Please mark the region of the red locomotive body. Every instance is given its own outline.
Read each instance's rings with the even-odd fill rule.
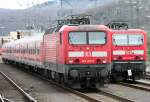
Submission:
[[[130,29],[126,30],[112,30],[112,77],[118,80],[123,80],[130,79],[134,80],[139,79],[142,77],[143,77],[146,67],[147,52],[146,37],[146,32],[142,30],[138,29]]]
[[[47,66],[47,68],[51,68],[51,72],[50,73],[52,78],[54,79],[58,78],[58,80],[64,80],[71,84],[71,85],[75,85],[73,87],[81,86],[82,87],[89,87],[88,83],[91,85],[97,85],[94,83],[98,83],[104,81],[108,76],[110,69],[111,57],[109,51],[110,53],[110,31],[107,27],[103,26],[95,25],[82,25],[78,26],[63,26],[57,33],[47,34],[44,35],[44,41],[45,61],[45,66]],[[80,82],[81,83],[77,83],[76,81]]]
[[[109,79],[108,78],[111,68],[111,52],[110,54],[111,49],[110,45],[111,41],[111,36],[110,31],[106,26],[98,25],[83,25],[73,26],[65,25],[60,28],[61,29],[52,28],[46,31],[44,35],[42,35],[24,38],[16,41],[5,44],[4,43],[3,49],[4,47],[4,52],[2,58],[5,63],[12,63],[21,65],[26,66],[31,69],[38,72],[43,74],[57,81],[62,81],[66,83],[75,88],[80,87],[84,88],[91,87],[97,87],[95,86]]]

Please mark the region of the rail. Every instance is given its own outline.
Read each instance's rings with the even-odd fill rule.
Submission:
[[[1,75],[3,75],[3,77],[9,81],[12,85],[18,89],[18,91],[22,93],[23,95],[24,96],[25,96],[28,101],[31,102],[38,102],[33,98],[20,87],[12,80],[6,75],[2,72],[0,72]],[[3,102],[3,101],[2,100],[2,102]]]
[[[150,92],[150,87],[148,88],[141,86],[139,85],[142,85],[149,86],[145,84],[147,83],[143,84],[139,82],[136,82],[136,84],[133,84],[121,82],[119,84],[124,86],[132,88],[137,89],[144,91]]]
[[[56,86],[68,91],[69,92],[74,93],[72,94],[78,95],[78,96],[87,100],[90,102],[102,102],[102,101],[92,97],[88,96],[87,94],[74,89],[70,88],[58,83],[44,77],[40,75],[34,74],[32,72],[32,75],[34,75],[40,78],[41,79],[46,81],[50,83],[51,84],[56,85]],[[102,90],[97,90],[100,91],[95,94],[100,94],[108,97],[117,101],[126,102],[134,102],[134,101],[121,97],[110,93]],[[29,73],[31,73],[30,71]]]
[[[123,102],[134,102],[134,101],[127,99],[117,95],[112,94],[108,92],[102,90],[98,90],[100,91],[100,94],[102,94],[116,100]]]

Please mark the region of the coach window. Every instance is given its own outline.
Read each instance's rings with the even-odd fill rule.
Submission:
[[[33,49],[33,56],[35,53],[35,49]]]
[[[33,49],[31,49],[31,56],[33,53]]]
[[[34,53],[34,49],[31,50],[33,56]]]
[[[33,49],[31,49],[31,53],[33,56]]]
[[[37,55],[39,55],[39,49],[37,49]]]
[[[39,48],[38,51],[38,56],[40,52],[39,53]]]
[[[36,49],[33,49],[33,56],[35,53],[34,54],[35,50]]]
[[[33,50],[33,56],[34,54],[34,48]]]
[[[32,55],[34,55],[34,49],[32,49]]]
[[[33,54],[35,55],[36,54],[36,50],[34,48],[33,50]]]

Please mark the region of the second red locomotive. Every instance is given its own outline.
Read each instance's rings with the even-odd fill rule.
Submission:
[[[119,80],[123,80],[132,79],[134,82],[134,80],[142,78],[144,76],[146,68],[147,51],[146,42],[146,32],[142,30],[138,29],[129,29],[125,30],[121,29],[123,30],[113,30],[112,33],[112,75],[114,79]]]

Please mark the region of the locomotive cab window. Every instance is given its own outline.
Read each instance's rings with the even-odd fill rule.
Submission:
[[[129,35],[129,45],[142,45],[144,40],[143,39],[143,35],[137,34],[133,34],[135,35]]]
[[[69,35],[69,40],[70,44],[105,44],[106,42],[106,33],[104,32],[70,32]]]
[[[103,32],[90,32],[88,33],[89,35],[89,44],[105,44],[106,40],[106,34]]]
[[[114,35],[113,36],[113,45],[121,46],[125,45],[123,46],[129,46],[127,45],[132,46],[138,46],[143,44],[144,39],[143,35],[139,34],[122,34],[124,35],[120,34],[116,34]]]
[[[127,43],[127,35],[118,34],[114,34],[116,35],[113,35],[113,45],[127,45],[128,41]]]
[[[70,32],[69,35],[69,40],[70,44],[87,44],[86,36],[86,32]]]

